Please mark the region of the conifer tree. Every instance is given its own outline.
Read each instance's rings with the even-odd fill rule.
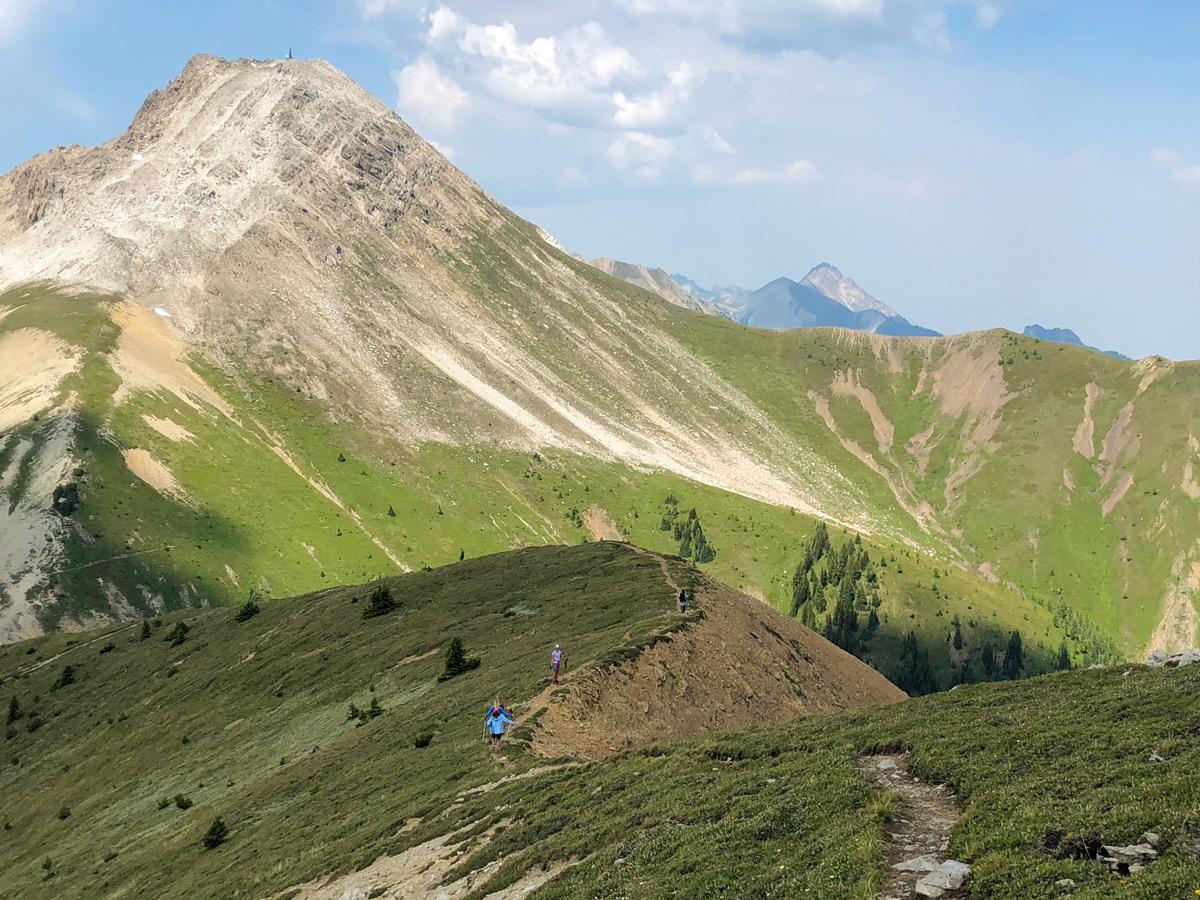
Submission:
[[[1071,660],[1068,648],[1065,639],[1064,639],[1060,645],[1056,662],[1056,669],[1059,671],[1066,671],[1072,668]]]
[[[1025,661],[1022,641],[1019,630],[1014,630],[1008,643],[1003,662],[1003,675],[1008,680],[1017,680],[1025,666]]]

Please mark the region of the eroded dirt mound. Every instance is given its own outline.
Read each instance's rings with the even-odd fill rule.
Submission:
[[[534,751],[551,757],[576,756],[593,759],[662,740],[786,722],[798,717],[902,701],[907,695],[870,667],[788,617],[718,582],[705,578],[696,584],[696,599],[683,627],[664,634],[634,660],[614,665],[599,663],[579,671],[558,693],[551,693],[544,712],[537,716],[532,743]]]

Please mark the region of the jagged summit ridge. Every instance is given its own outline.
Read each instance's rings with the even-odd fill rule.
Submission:
[[[125,133],[96,149],[73,147],[44,153],[0,181],[0,287],[42,277],[111,291],[165,294],[192,281],[195,268],[209,269],[265,222],[287,229],[315,262],[338,246],[316,241],[312,226],[390,229],[409,211],[426,221],[440,206],[444,189],[478,189],[376,98],[324,61],[228,61],[200,54],[168,86],[149,95]]]
[[[865,291],[852,279],[845,276],[839,269],[827,263],[821,263],[809,271],[800,283],[813,287],[829,298],[835,300],[853,312],[862,312],[868,310],[875,310],[888,317],[899,317],[898,313]]]

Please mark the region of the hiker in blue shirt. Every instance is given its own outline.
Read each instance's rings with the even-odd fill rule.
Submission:
[[[500,707],[493,707],[489,712],[486,723],[492,742],[491,747],[492,751],[499,751],[501,739],[505,732],[505,726],[516,723]]]

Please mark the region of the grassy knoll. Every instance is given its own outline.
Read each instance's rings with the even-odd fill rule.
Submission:
[[[487,756],[482,712],[499,690],[522,708],[547,685],[547,650],[558,640],[569,648],[572,668],[638,643],[677,617],[658,562],[610,542],[534,548],[293,599],[264,601],[258,614],[239,622],[236,609],[194,610],[76,635],[57,634],[0,649],[0,715],[16,700],[0,770],[0,897],[102,897],[116,894],[200,898],[264,897],[315,877],[359,870],[377,859],[463,827],[467,838],[497,824],[499,834],[452,873],[500,861],[481,893],[511,882],[534,863],[582,859],[537,895],[554,898],[780,897],[869,898],[880,883],[885,821],[896,801],[864,782],[853,766],[857,754],[908,749],[918,775],[953,783],[965,807],[949,852],[976,865],[975,895],[998,900],[1066,895],[1054,882],[1073,878],[1077,897],[1180,898],[1200,884],[1196,823],[1200,818],[1200,759],[1193,733],[1200,718],[1200,672],[1115,668],[970,687],[881,709],[706,739],[683,740],[508,783],[490,794],[467,794],[470,788],[546,764],[516,739],[506,743],[502,761]],[[1129,844],[1144,830],[1158,831],[1170,846],[1163,859],[1124,884],[1090,861],[1059,860],[1042,846],[1049,831]],[[458,636],[481,667],[441,683],[444,650]],[[368,619],[362,613],[376,587],[388,587],[396,609]],[[204,851],[200,839],[219,816],[230,828],[228,841]],[[349,709],[369,710],[374,700],[383,713],[358,725]],[[189,627],[178,644],[167,639],[182,622]],[[672,562],[674,578],[687,580],[688,567]]]

